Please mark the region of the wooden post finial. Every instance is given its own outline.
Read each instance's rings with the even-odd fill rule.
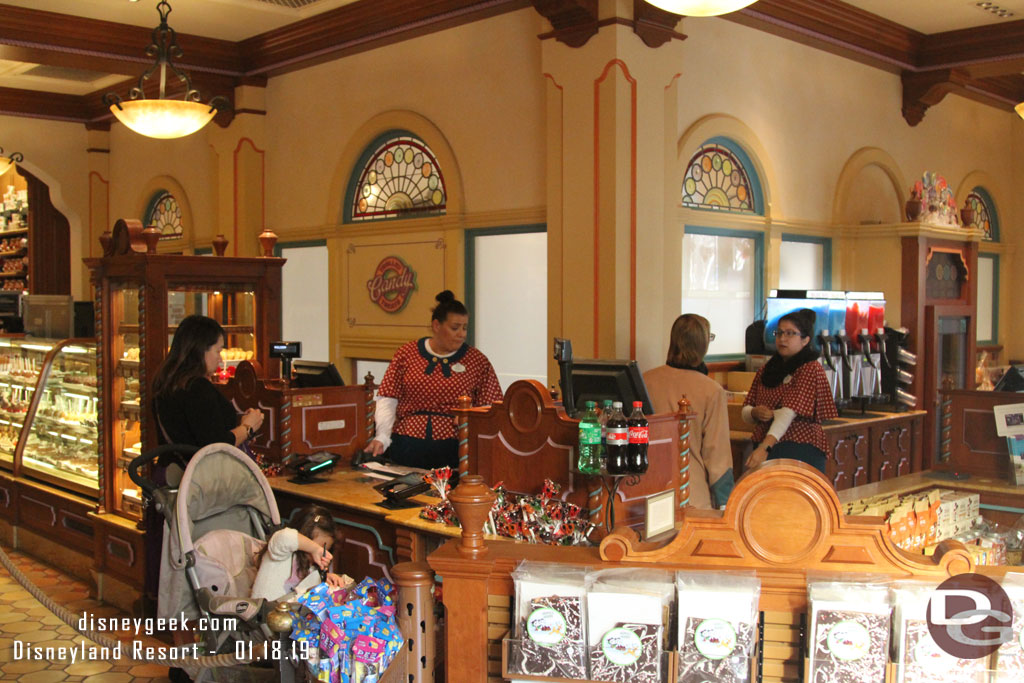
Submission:
[[[496,496],[493,490],[487,485],[482,476],[474,474],[461,475],[459,485],[448,495],[451,501],[462,526],[462,535],[458,545],[458,550],[462,555],[473,558],[480,557],[488,552],[484,542],[483,526],[487,519]]]

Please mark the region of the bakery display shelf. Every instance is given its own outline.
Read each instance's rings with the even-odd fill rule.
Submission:
[[[122,323],[118,325],[118,333],[123,335],[126,334],[139,334],[140,330],[140,325],[134,324]]]
[[[14,250],[4,251],[0,251],[0,258],[8,258],[13,257],[24,256],[27,251],[27,247],[23,247]]]
[[[95,470],[89,469],[84,471],[80,468],[74,468],[70,465],[53,462],[43,456],[33,455],[27,448],[22,456],[22,462],[27,474],[33,478],[89,496],[94,497],[98,494],[98,465]]]
[[[4,230],[0,230],[0,238],[8,236],[24,235],[28,235],[28,227],[23,228],[19,228]]]
[[[23,387],[32,390],[36,388],[37,377],[30,378],[26,377],[14,376],[4,374],[0,374],[0,388],[19,388]]]
[[[227,334],[255,334],[255,327],[251,325],[237,325],[225,324],[221,326]],[[177,325],[172,325],[167,328],[170,334],[177,330]]]
[[[13,278],[24,278],[28,275],[27,271],[23,271],[11,272],[0,272],[0,278],[4,279]]]

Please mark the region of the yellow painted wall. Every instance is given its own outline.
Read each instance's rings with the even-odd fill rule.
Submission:
[[[110,217],[135,217],[153,180],[168,175],[181,185],[191,208],[196,246],[222,231],[233,239],[235,196],[243,197],[241,253],[254,253],[258,202],[265,202],[265,223],[285,241],[327,237],[332,267],[332,335],[335,353],[363,338],[362,353],[398,342],[399,328],[350,333],[339,297],[347,290],[345,250],[377,231],[392,242],[403,232],[445,237],[447,248],[443,284],[463,294],[463,228],[553,221],[570,227],[549,247],[550,335],[576,329],[592,343],[592,282],[578,283],[568,273],[587,269],[592,247],[593,182],[570,178],[576,164],[593,164],[594,61],[563,54],[570,48],[536,38],[548,25],[529,8],[272,78],[263,93],[267,116],[248,116],[225,131],[206,130],[182,141],[147,141],[115,124],[110,134]],[[975,172],[983,171],[998,208],[1002,226],[1000,335],[1009,356],[1024,357],[1024,322],[1012,314],[1010,293],[1024,289],[1024,269],[1010,267],[1024,240],[1019,182],[1023,180],[1024,124],[1016,115],[951,95],[928,111],[922,123],[912,129],[900,116],[901,92],[899,77],[720,19],[687,18],[678,27],[689,38],[658,49],[644,48],[626,26],[608,26],[586,48],[621,56],[638,80],[638,274],[637,357],[645,367],[663,362],[668,326],[679,311],[679,243],[684,225],[700,217],[677,206],[683,164],[696,146],[712,135],[732,135],[755,156],[769,204],[766,220],[753,225],[769,232],[766,288],[777,278],[777,244],[782,231],[835,236],[834,288],[856,288],[875,280],[872,270],[855,270],[868,252],[893,242],[841,238],[862,221],[899,221],[908,186],[925,170],[939,171],[957,189]],[[449,213],[444,219],[340,228],[341,200],[354,160],[383,124],[393,121],[416,122],[448,157]],[[0,146],[25,152],[27,168],[58,186],[72,229],[72,245],[79,244],[89,211],[85,129],[80,125],[0,117]],[[600,332],[621,356],[629,333],[622,290],[621,232],[610,245],[616,252],[613,328]],[[604,158],[625,159],[619,113],[600,130],[613,141]],[[621,74],[614,75],[601,97],[610,98],[603,111],[621,106],[630,88]],[[242,137],[253,139],[239,192],[235,186],[233,151]],[[888,165],[843,172],[865,150],[877,150]],[[253,188],[255,163],[265,163],[265,195]],[[891,279],[892,253],[870,266]],[[625,205],[616,202],[610,224],[621,230]],[[607,181],[620,188],[623,170],[618,160]],[[426,326],[428,306],[416,302],[418,313]],[[887,291],[891,314],[899,294]],[[551,78],[545,74],[552,64],[563,68]],[[430,269],[423,282],[435,282],[438,273]],[[420,291],[427,304],[435,291]],[[734,227],[752,227],[738,218]]]

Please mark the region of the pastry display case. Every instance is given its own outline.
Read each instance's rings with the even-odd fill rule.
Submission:
[[[96,345],[94,341],[72,339],[54,343],[46,355],[30,405],[22,441],[19,471],[21,475],[95,498],[99,489],[100,459],[98,421],[98,384],[96,368]],[[46,348],[46,343],[28,342],[20,344],[23,350],[28,344]]]
[[[285,259],[272,257],[244,258],[159,254],[145,243],[141,223],[133,220],[118,220],[112,234],[100,239],[104,246],[104,257],[85,260],[90,270],[96,305],[96,327],[99,346],[100,419],[106,467],[99,510],[139,521],[143,509],[140,493],[128,477],[127,466],[131,459],[159,444],[159,429],[152,411],[151,383],[167,353],[178,324],[189,315],[207,315],[223,325],[226,337],[220,376],[227,379],[239,362],[249,359],[276,376],[279,361],[269,359],[269,342],[281,338],[281,268]]]
[[[39,340],[29,340],[22,338],[0,337],[0,467],[9,471],[13,469],[16,451],[47,352],[51,350],[53,343]]]

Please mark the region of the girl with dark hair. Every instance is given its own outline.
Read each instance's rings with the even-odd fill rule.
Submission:
[[[332,566],[333,556],[331,552],[335,539],[335,523],[330,513],[324,508],[312,504],[302,508],[295,514],[293,523],[273,534],[256,559],[258,570],[253,583],[252,597],[277,600],[290,593],[300,595],[320,582],[320,572],[326,572],[325,579],[331,587],[342,587],[347,583],[343,577],[326,571]]]
[[[788,458],[807,462],[824,474],[828,447],[821,425],[821,420],[837,418],[838,414],[826,375],[817,359],[819,354],[810,347],[816,316],[811,309],[801,309],[781,316],[776,333],[776,352],[756,374],[744,404],[742,415],[745,421],[755,425],[752,435],[755,447],[745,464],[748,469],[759,465],[767,459]]]
[[[502,392],[493,368],[484,354],[465,343],[468,326],[468,310],[450,291],[446,290],[437,295],[431,321],[432,335],[405,344],[396,352],[381,382],[376,403],[376,433],[366,450],[374,455],[384,454],[396,464],[423,468],[458,467],[458,444],[452,410],[457,406],[460,395],[470,396],[473,406],[488,405],[502,398]]]
[[[200,447],[219,442],[239,446],[261,428],[264,417],[259,410],[249,409],[239,418],[231,404],[213,385],[209,379],[218,369],[225,338],[224,331],[218,322],[205,316],[191,315],[181,321],[174,335],[169,353],[157,373],[153,383],[154,409],[159,427],[158,439],[163,443],[187,444]]]

